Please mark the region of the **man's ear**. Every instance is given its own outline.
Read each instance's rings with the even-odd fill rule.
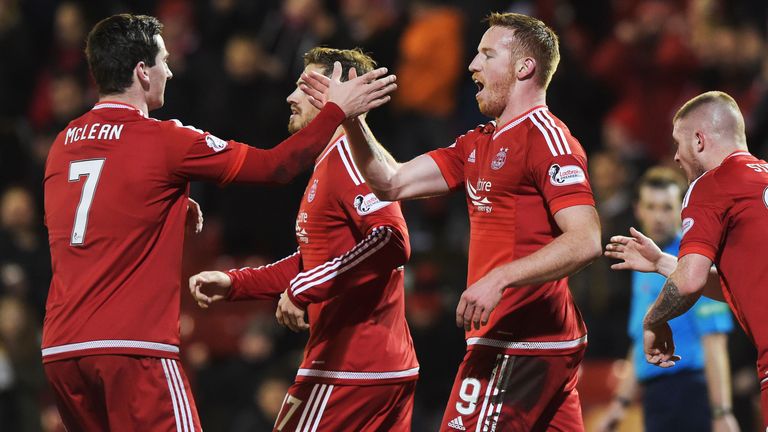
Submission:
[[[134,68],[134,73],[143,90],[148,90],[150,86],[150,80],[148,70],[148,66],[141,60]]]
[[[518,80],[523,80],[528,79],[534,76],[536,69],[536,60],[531,57],[523,57],[515,62],[515,73]]]
[[[694,149],[698,152],[702,152],[708,144],[708,142],[704,133],[700,131],[695,131],[695,137],[696,141]]]

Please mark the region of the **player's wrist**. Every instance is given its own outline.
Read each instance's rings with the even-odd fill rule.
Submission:
[[[733,414],[732,407],[728,406],[713,406],[711,408],[712,418],[716,420],[720,419]]]

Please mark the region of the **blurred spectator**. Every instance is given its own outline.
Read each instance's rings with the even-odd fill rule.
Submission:
[[[32,319],[40,320],[44,313],[46,297],[51,276],[50,263],[47,240],[40,229],[39,211],[30,192],[22,187],[9,187],[0,198],[0,294],[5,293],[15,296],[27,302],[33,309]]]
[[[398,91],[395,95],[393,103],[397,113],[396,121],[400,132],[392,143],[393,151],[400,159],[407,160],[433,149],[448,145],[456,134],[454,119],[457,87],[463,71],[463,37],[461,12],[456,8],[444,5],[438,0],[411,0],[409,9],[410,21],[400,40],[400,56],[396,71],[398,78]]]
[[[670,152],[671,112],[684,96],[685,85],[696,65],[696,60],[687,43],[686,34],[688,28],[681,9],[676,3],[657,0],[643,0],[636,2],[631,15],[616,23],[613,34],[598,47],[591,60],[591,70],[595,77],[608,84],[616,97],[616,102],[609,116],[621,127],[629,140],[624,141],[632,144],[632,155],[637,152],[652,161],[660,161]]]
[[[44,380],[39,348],[39,329],[38,318],[31,314],[21,299],[8,296],[0,296],[0,426],[4,426],[2,430],[32,432],[41,430],[41,420],[38,402],[39,396],[44,387]]]
[[[61,2],[55,12],[53,47],[48,57],[48,63],[38,76],[29,112],[30,120],[34,128],[43,129],[52,127],[58,130],[65,126],[68,120],[85,111],[84,100],[94,101],[95,95],[93,89],[85,83],[90,83],[87,64],[84,53],[84,43],[87,30],[87,25],[81,6],[74,2]],[[66,113],[67,117],[60,117]]]
[[[275,365],[278,357],[274,356],[276,336],[282,333],[282,329],[278,329],[271,313],[254,316],[239,342],[237,357],[225,357],[211,358],[197,373],[196,397],[198,401],[202,425],[204,430],[211,432],[232,430],[236,424],[235,413],[253,410],[254,396],[270,365]],[[300,356],[281,363],[287,367],[297,367]],[[264,412],[261,418],[271,425],[275,417],[263,419],[270,412]],[[278,411],[282,401],[284,391],[276,402]],[[248,423],[248,419],[237,419],[237,421]],[[269,430],[255,428],[246,430]]]
[[[243,409],[240,413],[236,415],[231,428],[231,432],[254,432],[271,430],[279,413],[288,390],[292,382],[291,376],[274,371],[265,374],[265,378],[261,381],[253,395],[251,405]]]
[[[29,38],[28,29],[23,20],[19,0],[0,0],[0,51],[3,59],[0,63],[0,98],[3,102],[0,106],[0,125],[7,119],[19,116],[25,111],[28,101],[26,97],[32,82],[30,70],[33,66],[29,53],[32,48]]]

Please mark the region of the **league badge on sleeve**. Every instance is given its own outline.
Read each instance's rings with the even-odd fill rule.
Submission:
[[[373,193],[369,193],[366,195],[357,195],[354,199],[353,205],[359,215],[362,216],[372,213],[393,203],[389,201],[380,201]]]
[[[558,164],[552,164],[547,172],[550,179],[550,183],[556,186],[564,186],[586,182],[586,176],[581,167],[574,165],[567,165],[562,167]]]
[[[684,235],[693,227],[694,223],[694,219],[690,218],[685,218],[682,222],[682,236],[686,236]]]
[[[227,147],[227,142],[213,135],[209,134],[205,138],[207,146],[211,148],[215,152],[219,152],[223,150]]]

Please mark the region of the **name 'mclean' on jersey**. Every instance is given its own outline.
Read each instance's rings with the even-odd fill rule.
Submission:
[[[43,336],[43,361],[48,361],[91,354],[135,354],[177,358],[179,350],[180,269],[188,199],[188,180],[195,178],[226,183],[234,178],[243,162],[247,146],[217,137],[174,121],[160,121],[147,117],[133,106],[104,101],[69,124],[55,139],[47,160],[44,182],[45,196],[45,221],[48,228],[53,274],[46,307]]]
[[[530,255],[550,243],[561,233],[554,219],[556,213],[565,208],[578,205],[595,205],[587,175],[586,156],[581,146],[565,125],[543,106],[538,106],[499,128],[493,122],[483,125],[459,137],[453,145],[430,152],[451,190],[464,187],[470,219],[470,238],[467,286],[470,286],[496,267]],[[501,300],[490,316],[488,324],[480,329],[467,332],[468,349],[489,347],[519,354],[544,354],[567,353],[582,349],[586,342],[586,328],[567,285],[567,277],[537,285],[511,287],[505,290]]]
[[[762,261],[760,251],[768,242],[768,163],[744,151],[732,153],[717,167],[707,172],[691,183],[683,202],[682,219],[683,233],[679,257],[694,253],[702,255],[710,259],[717,267],[725,297],[742,327],[753,342],[758,352],[758,371],[763,384],[768,383],[768,326],[765,320],[765,309],[768,304],[768,290],[764,288],[768,280],[768,267]]]

